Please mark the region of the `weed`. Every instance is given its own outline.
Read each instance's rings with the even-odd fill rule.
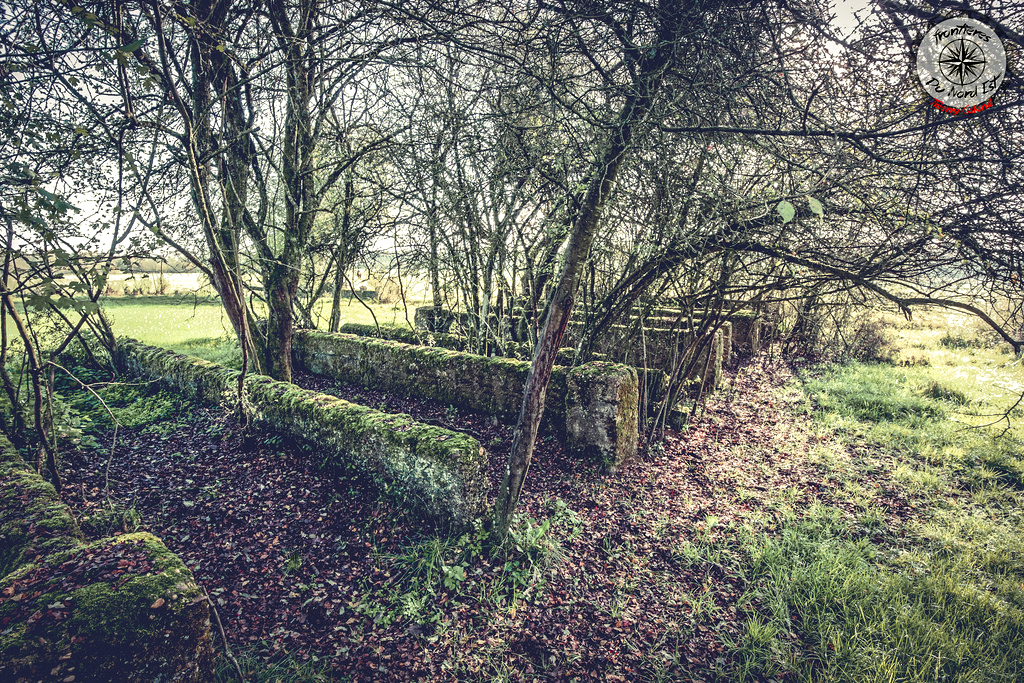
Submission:
[[[314,657],[307,660],[286,653],[269,662],[253,650],[235,654],[235,658],[238,662],[247,683],[328,683],[334,680],[331,675],[328,661]],[[214,680],[218,683],[241,683],[233,664],[222,654],[215,660]]]
[[[301,554],[297,551],[293,551],[288,553],[286,560],[282,568],[283,574],[287,576],[288,575],[296,572],[301,568],[303,561]]]
[[[133,507],[126,508],[116,504],[106,508],[102,508],[87,515],[83,515],[77,520],[82,531],[88,539],[102,538],[118,533],[130,533],[139,530],[142,526],[142,518],[138,511]]]

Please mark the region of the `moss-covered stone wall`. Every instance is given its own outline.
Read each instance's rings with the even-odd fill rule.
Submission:
[[[429,331],[421,328],[413,329],[397,326],[379,326],[355,323],[349,323],[341,326],[338,331],[345,334],[391,340],[414,345],[430,346],[452,350],[469,352],[473,345],[471,339],[462,335]],[[506,341],[499,349],[496,344],[487,354],[522,360],[532,359],[533,345],[527,342]],[[559,350],[557,364],[564,364],[572,357],[574,349],[563,348]]]
[[[751,313],[736,315],[731,318],[733,333],[733,346],[739,352],[752,354],[759,352],[761,345],[761,329],[763,325],[763,319]]]
[[[33,471],[4,437],[0,436],[0,680],[18,682],[49,680],[94,683],[113,681],[166,681],[174,683],[198,683],[212,679],[212,646],[209,609],[203,592],[182,562],[153,535],[142,533],[106,538],[86,544],[73,518],[52,487]]]
[[[464,434],[420,423],[405,415],[390,414],[258,375],[245,377],[243,395],[258,424],[267,426],[313,448],[321,467],[330,470],[350,470],[367,477],[402,503],[444,526],[463,527],[484,514],[487,504],[486,455],[476,440]],[[145,345],[133,340],[119,339],[114,362],[121,371],[152,379],[197,401],[237,406],[239,372],[213,363]],[[296,346],[303,346],[304,334],[299,334]],[[453,353],[434,348],[434,353]]]
[[[567,374],[566,419],[567,445],[569,449],[599,460],[607,472],[614,472],[636,455],[638,444],[639,416],[637,373],[633,367],[607,362],[596,361],[573,368]]]
[[[595,350],[614,361],[635,366],[659,369],[670,372],[678,354],[685,350],[693,340],[694,332],[684,329],[646,329],[642,337],[630,327],[622,325],[613,325],[595,342]],[[701,369],[706,368],[705,381],[712,386],[718,386],[722,380],[722,348],[725,330],[720,329],[715,332],[715,338],[704,345],[694,366],[693,376],[699,378]],[[570,323],[566,334],[571,344],[578,340],[581,329],[581,323]],[[712,354],[710,364],[708,360],[708,353]]]
[[[466,337],[421,329],[413,329],[392,325],[377,326],[368,324],[356,323],[345,323],[339,329],[340,333],[398,341],[403,343],[436,347],[459,351],[464,351],[468,348],[470,340]]]
[[[437,401],[498,417],[502,421],[513,424],[517,421],[531,362],[499,357],[487,357],[443,349],[406,344],[389,340],[367,338],[353,335],[302,330],[297,332],[293,343],[294,365],[308,371],[342,381]],[[569,394],[567,382],[569,369],[556,365],[546,394],[545,426],[569,441],[578,438],[589,438],[597,432],[566,433],[566,416],[574,401],[587,400]],[[602,368],[607,381],[620,387],[623,372],[633,377],[628,391],[632,391],[634,410],[638,391],[635,370],[618,364],[597,362],[583,365],[579,368]],[[601,438],[617,444],[632,439],[634,450],[638,432],[623,428]],[[569,443],[582,452],[595,453],[601,449],[583,444]],[[627,401],[621,407],[627,409]]]
[[[505,421],[514,421],[518,415],[531,363],[502,357],[487,357],[445,349],[413,345],[389,340],[303,330],[296,332],[293,344],[294,361],[298,366],[311,372],[347,382],[439,401],[453,406],[496,416]],[[564,419],[565,369],[557,366],[553,371],[545,413],[559,422]]]

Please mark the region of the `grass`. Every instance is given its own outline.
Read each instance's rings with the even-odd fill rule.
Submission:
[[[743,638],[736,645],[740,666],[732,678],[749,681],[787,673],[798,680],[887,681],[1016,681],[1024,674],[1024,427],[998,418],[1013,406],[1024,380],[1021,362],[967,334],[962,338],[947,331],[911,327],[901,331],[900,345],[913,350],[918,362],[912,365],[855,363],[811,368],[802,373],[802,388],[817,426],[855,449],[875,454],[833,470],[834,457],[818,453],[816,461],[826,472],[851,480],[847,489],[851,504],[863,486],[854,481],[863,477],[908,496],[914,509],[903,521],[870,509],[855,515],[848,509],[818,506],[787,515],[777,536],[747,533],[734,550],[751,592],[764,607],[751,611]],[[796,631],[804,643],[799,646],[781,636]]]
[[[115,334],[131,337],[146,343],[236,367],[240,362],[233,331],[218,299],[211,297],[140,296],[136,297],[108,297],[102,300],[103,309],[111,322]],[[357,301],[351,300],[342,303],[342,322],[373,324],[374,316],[380,325],[407,325],[405,311],[402,305],[369,303],[374,315]],[[317,315],[329,313],[330,301],[324,298],[316,308]],[[410,304],[409,317],[411,321],[414,304]]]

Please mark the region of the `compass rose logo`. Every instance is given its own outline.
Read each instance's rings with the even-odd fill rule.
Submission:
[[[991,99],[1000,86],[1005,75],[1006,57],[1002,43],[992,29],[980,21],[969,18],[955,18],[944,21],[931,29],[925,36],[918,50],[917,61],[918,76],[926,92],[949,109],[959,111],[977,107]]]
[[[938,60],[942,74],[951,82],[958,85],[968,85],[978,80],[984,71],[986,62],[983,50],[977,43],[966,39],[958,39],[947,44],[941,51]]]

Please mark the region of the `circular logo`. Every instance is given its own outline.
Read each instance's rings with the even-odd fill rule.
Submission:
[[[918,49],[917,60],[918,76],[926,92],[944,105],[958,109],[976,107],[990,99],[998,89],[1005,75],[1006,57],[1003,45],[993,30],[982,22],[969,18],[954,18],[942,22],[928,31]]]

